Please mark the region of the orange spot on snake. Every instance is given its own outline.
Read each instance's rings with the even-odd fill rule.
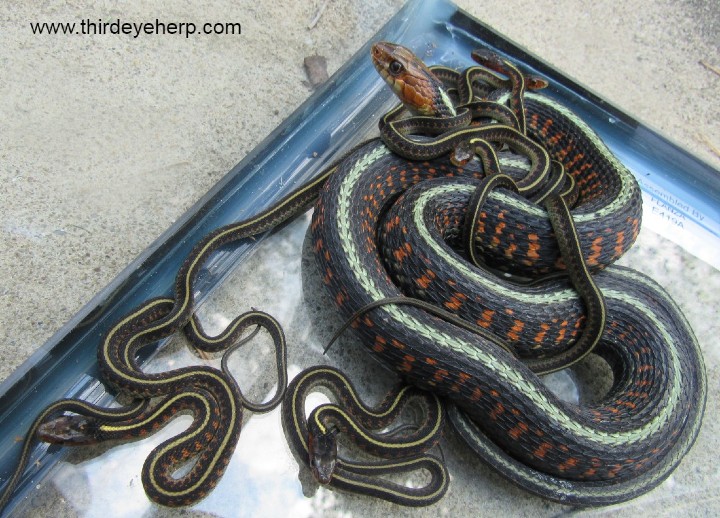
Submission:
[[[386,340],[381,336],[377,335],[373,344],[373,351],[378,352],[383,352],[385,349],[386,344]]]
[[[341,307],[347,299],[347,298],[343,292],[338,292],[335,298],[336,305],[340,307]]]
[[[546,456],[547,452],[551,450],[553,448],[552,444],[543,441],[533,453],[538,458],[542,459]]]
[[[543,342],[546,336],[547,332],[550,328],[550,325],[546,323],[542,323],[540,324],[541,330],[534,336],[534,341],[539,344]]]
[[[569,457],[565,462],[560,464],[557,468],[561,471],[565,471],[569,469],[570,469],[578,464],[578,459],[573,457]]]
[[[506,249],[505,250],[504,255],[509,259],[513,258],[514,253],[517,249],[518,248],[516,243],[510,243]]]
[[[428,288],[432,281],[436,276],[436,275],[432,270],[428,269],[424,275],[416,280],[416,282],[421,288],[426,289]]]
[[[401,370],[405,372],[409,372],[413,369],[412,365],[415,361],[415,357],[414,357],[410,355],[405,355],[403,359],[403,363],[401,364],[400,369]]]
[[[617,233],[616,240],[616,245],[614,249],[615,257],[619,257],[623,254],[624,246],[624,238],[625,236],[624,231],[620,231]]]
[[[533,232],[528,235],[528,248],[526,256],[533,261],[530,264],[536,260],[540,257],[539,251],[541,247],[539,241],[539,236]]]
[[[547,137],[548,131],[552,125],[553,124],[553,120],[549,118],[548,118],[540,129],[540,133],[543,137]]]
[[[591,266],[595,266],[599,263],[598,259],[602,252],[602,245],[603,237],[599,236],[594,239],[590,248],[591,251],[586,260],[587,264]]]
[[[433,377],[433,378],[436,382],[440,382],[444,379],[449,375],[448,371],[444,369],[437,369]]]
[[[507,333],[507,337],[511,340],[515,341],[519,339],[521,333],[524,328],[525,324],[522,320],[515,319],[512,327]]]
[[[326,267],[326,273],[323,279],[324,284],[329,285],[332,279],[333,279],[334,275],[330,267]]]
[[[464,294],[459,292],[454,293],[450,299],[443,304],[449,309],[456,311],[460,309],[464,301],[468,297]]]
[[[505,411],[504,405],[502,403],[498,402],[495,406],[495,407],[490,414],[490,419],[494,421],[496,421],[500,415],[502,415]]]
[[[473,391],[470,397],[471,401],[476,401],[480,400],[483,396],[483,391],[476,387]]]
[[[495,311],[488,309],[484,309],[480,318],[476,321],[477,325],[484,328],[488,328],[491,325]]]
[[[527,432],[528,428],[527,424],[523,422],[519,422],[518,425],[509,430],[508,433],[512,439],[517,440],[523,433]]]
[[[620,400],[616,400],[616,404],[619,406],[625,406],[631,409],[635,409],[636,407],[637,406],[633,403],[629,401]]]
[[[565,166],[566,170],[569,170],[575,166],[577,162],[583,159],[585,155],[581,152],[577,152],[573,158],[573,159],[568,162]]]

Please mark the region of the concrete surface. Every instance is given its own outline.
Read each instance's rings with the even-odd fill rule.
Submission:
[[[316,52],[327,57],[330,74],[341,65],[403,4],[398,1],[299,1],[276,7],[247,1],[124,3],[71,1],[1,3],[0,8],[0,285],[0,380],[5,378],[305,99],[311,93],[302,65],[304,57]],[[720,169],[720,5],[713,1],[538,1],[492,1],[455,3],[716,167]],[[625,261],[653,265],[650,273],[666,285],[686,312],[707,354],[711,391],[718,382],[718,272],[676,247],[654,256],[665,241],[643,231],[638,251]],[[174,36],[33,36],[29,23],[48,21],[79,22],[87,17],[91,20],[241,22],[242,35],[184,37]],[[717,497],[707,490],[719,477],[708,456],[717,460],[718,404],[711,403],[699,443],[678,471],[683,484],[695,480],[695,499],[684,494],[676,501],[615,510],[610,513],[635,512],[713,514],[720,508]],[[501,502],[523,499],[513,511],[543,515],[563,511],[510,489]],[[309,514],[343,514],[331,506]],[[505,489],[502,481],[494,477],[492,487]],[[485,512],[509,509],[492,505]]]

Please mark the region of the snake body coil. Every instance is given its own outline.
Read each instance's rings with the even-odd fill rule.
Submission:
[[[329,484],[336,488],[379,498],[405,506],[427,506],[441,499],[448,489],[449,476],[443,462],[426,452],[435,445],[440,438],[444,424],[444,408],[436,396],[406,385],[391,391],[379,405],[370,408],[360,400],[354,387],[347,377],[336,369],[325,365],[304,370],[290,383],[283,407],[283,421],[289,441],[299,458],[308,462],[315,478],[323,484]],[[424,419],[411,431],[389,435],[376,433],[396,420],[403,407],[414,400],[422,402]],[[355,461],[338,455],[335,435],[339,432],[349,435],[360,448],[382,459],[371,461]],[[338,403],[317,406],[306,418],[305,402],[308,395],[319,387],[331,392]],[[388,474],[408,474],[426,469],[431,479],[419,487],[408,486],[382,476]]]
[[[693,443],[702,419],[707,384],[699,347],[686,320],[667,294],[649,278],[625,268],[609,267],[595,278],[607,302],[607,323],[596,352],[607,360],[614,373],[613,387],[599,401],[588,405],[571,404],[558,399],[521,361],[491,341],[432,316],[420,308],[397,304],[373,309],[357,320],[357,332],[370,351],[409,382],[440,394],[456,404],[472,421],[457,420],[474,449],[508,478],[545,497],[564,502],[591,505],[623,501],[649,490],[666,478]],[[443,160],[410,163],[391,153],[381,142],[371,142],[341,163],[322,190],[311,225],[316,258],[331,296],[346,318],[372,302],[404,295],[389,274],[375,238],[380,228],[398,226],[402,237],[386,250],[391,262],[400,265],[416,292],[429,290],[432,284],[440,283],[449,297],[437,302],[454,311],[473,295],[459,291],[455,275],[442,276],[451,264],[477,283],[489,305],[475,310],[473,320],[483,327],[494,326],[501,338],[538,345],[572,341],[583,322],[583,309],[574,290],[557,280],[527,290],[463,263],[427,231],[422,208],[413,209],[414,224],[398,216],[382,223],[391,203],[403,190],[424,180],[439,177],[475,176]],[[574,176],[580,187],[580,199],[573,213],[584,246],[588,263],[611,262],[633,241],[639,229],[640,205],[638,185],[589,128],[565,108],[542,96],[529,94],[525,108],[529,130]],[[504,192],[492,192],[488,199],[482,240],[500,237],[498,257],[516,256],[520,262],[532,263],[539,249],[530,247],[507,253],[506,234],[532,226],[535,243],[540,229],[549,227],[543,211]],[[432,265],[422,249],[417,249],[409,234],[424,242],[446,261]],[[467,183],[444,188],[467,193]]]

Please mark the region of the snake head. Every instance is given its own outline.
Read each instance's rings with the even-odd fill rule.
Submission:
[[[456,115],[455,109],[441,82],[422,61],[413,54],[408,48],[395,44],[381,41],[373,44],[371,48],[371,57],[374,65],[380,75],[392,89],[406,108],[419,115],[447,117]]]
[[[40,424],[36,433],[38,440],[49,443],[66,446],[85,445],[93,444],[98,442],[96,436],[97,426],[97,422],[93,419],[78,415],[62,416],[47,421]]]
[[[476,62],[490,70],[504,75],[508,75],[507,69],[513,66],[510,62],[505,60],[499,55],[489,49],[479,48],[471,52],[472,59]],[[540,90],[546,88],[549,84],[547,80],[539,76],[531,74],[523,74],[525,82],[525,87],[530,90]]]
[[[337,460],[337,450],[336,429],[328,432],[309,433],[308,449],[310,468],[314,477],[319,483],[324,485],[330,482],[336,466]]]

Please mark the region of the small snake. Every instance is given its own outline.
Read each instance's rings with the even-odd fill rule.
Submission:
[[[170,507],[189,506],[203,498],[213,489],[224,473],[239,436],[244,407],[256,412],[268,411],[280,404],[287,385],[285,337],[280,325],[271,315],[253,310],[238,317],[217,337],[207,336],[194,316],[187,322],[172,314],[178,307],[176,299],[159,298],[147,301],[118,322],[107,334],[99,349],[99,364],[106,380],[122,392],[136,398],[136,402],[126,407],[106,408],[73,399],[64,399],[49,405],[35,419],[26,436],[16,469],[8,480],[0,501],[0,510],[5,506],[27,463],[32,447],[38,440],[66,446],[79,446],[112,440],[141,438],[156,432],[182,410],[193,414],[193,423],[179,435],[165,441],[153,450],[144,463],[141,476],[146,495],[156,503]],[[242,332],[253,325],[266,329],[274,340],[278,382],[277,391],[269,401],[261,403],[249,402],[242,394],[227,365],[227,359],[245,339],[239,339]],[[220,370],[205,366],[193,366],[155,374],[145,374],[136,362],[136,352],[142,347],[176,329],[176,323],[187,324],[185,330],[196,347],[209,351],[226,350]],[[176,470],[192,461],[192,468],[179,477],[175,477]],[[196,252],[185,263],[199,259]],[[186,267],[179,274],[189,275]],[[151,406],[149,398],[158,398]]]
[[[283,404],[283,421],[290,444],[301,459],[307,460],[314,476],[320,483],[357,493],[376,497],[407,506],[426,506],[438,501],[447,491],[449,479],[444,463],[425,452],[433,447],[440,438],[444,423],[444,409],[436,396],[406,385],[397,388],[388,393],[383,401],[375,407],[369,407],[362,402],[349,379],[337,369],[325,366],[307,368],[292,380]],[[395,421],[403,409],[414,401],[423,407],[423,420],[411,431],[393,434],[373,432],[385,428]],[[368,462],[355,461],[337,456],[337,433],[348,435],[357,446],[383,460]],[[426,469],[430,475],[430,481],[421,487],[410,487],[384,479],[380,475],[415,472]],[[305,414],[305,403],[307,396],[320,387],[329,390],[338,401],[333,404],[324,404],[314,409],[308,418]]]

